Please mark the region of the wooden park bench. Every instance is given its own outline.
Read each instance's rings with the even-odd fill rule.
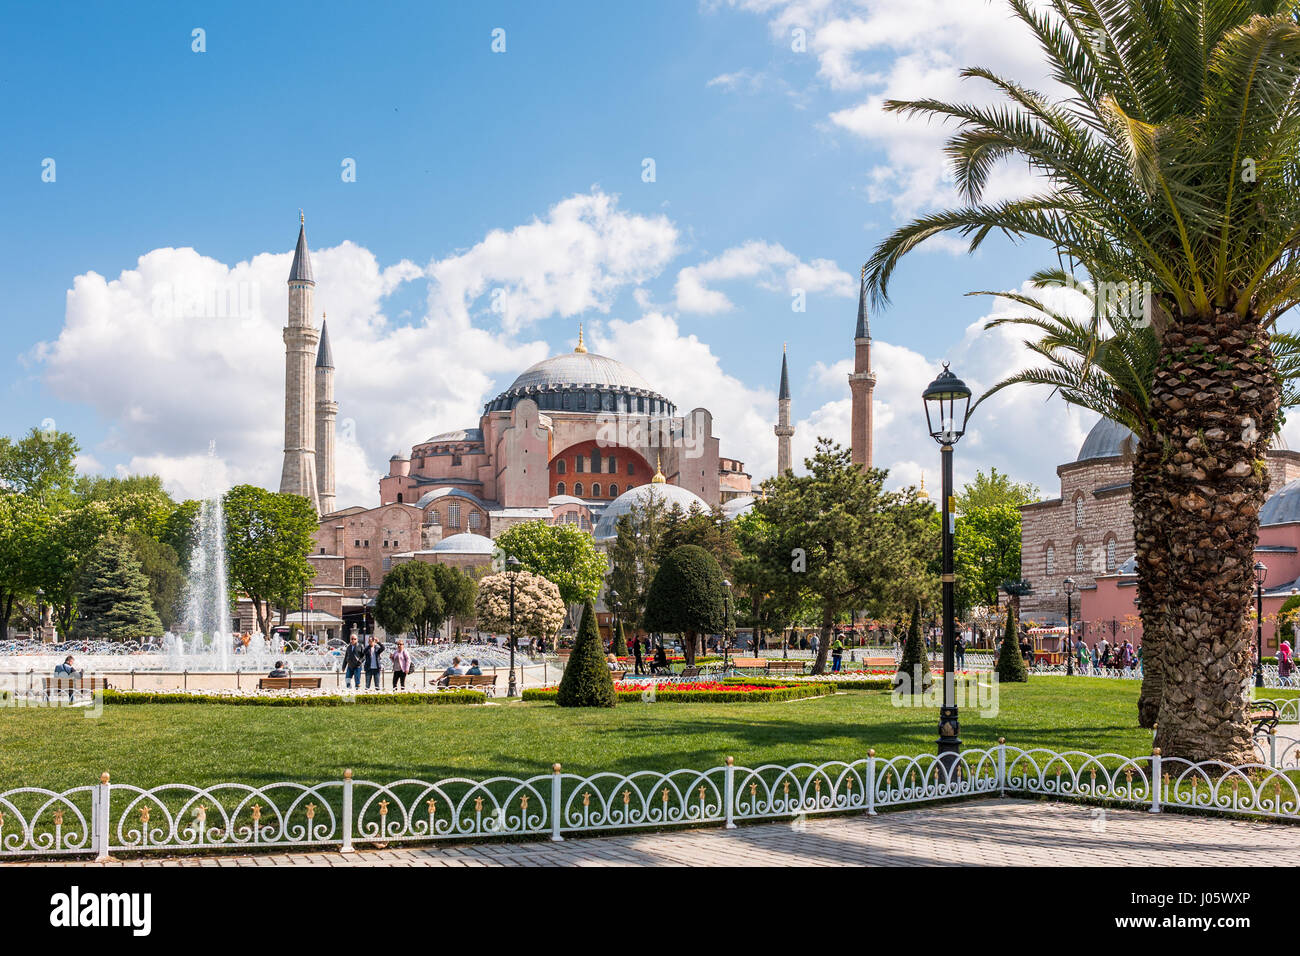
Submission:
[[[1253,701],[1248,717],[1254,728],[1253,732],[1255,736],[1270,736],[1275,733],[1279,718],[1276,702],[1269,700]]]
[[[83,674],[74,676],[64,675],[44,678],[44,689],[46,698],[49,699],[51,693],[58,693],[67,692],[70,696],[74,692],[97,692],[111,688],[106,678],[98,676],[87,676]]]
[[[689,680],[698,679],[701,674],[701,668],[697,666],[689,666],[684,668],[679,676],[679,679],[684,680]]]
[[[616,682],[626,680],[628,673],[626,669],[622,670],[611,670],[611,679]]]
[[[495,696],[496,676],[491,674],[482,674],[478,675],[450,675],[444,679],[446,688],[470,688],[481,689],[489,696]]]
[[[804,673],[805,662],[797,659],[771,659],[766,662],[766,669],[769,674],[774,673],[789,673],[796,672],[800,674]]]
[[[322,681],[321,676],[289,676],[287,677],[264,677],[259,679],[258,686],[259,690],[275,690],[320,689]]]
[[[762,669],[766,666],[767,660],[763,658],[732,657],[731,660],[732,667],[739,669]]]

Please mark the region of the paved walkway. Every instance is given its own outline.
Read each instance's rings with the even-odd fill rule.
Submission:
[[[347,856],[336,852],[303,852],[197,858],[149,858],[124,865],[239,866],[426,866],[581,865],[604,866],[690,865],[767,866],[820,865],[1145,866],[1300,866],[1300,827],[1134,810],[1108,810],[1078,805],[998,798],[868,816],[809,819],[805,822],[746,826],[729,831],[718,828],[668,831],[549,842],[365,849]]]

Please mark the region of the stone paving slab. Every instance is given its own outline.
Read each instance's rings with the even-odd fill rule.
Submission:
[[[719,828],[685,829],[590,838],[568,837],[563,843],[470,844],[360,849],[354,854],[303,851],[201,859],[156,857],[103,863],[72,861],[9,865],[146,866],[188,865],[365,866],[926,866],[1300,866],[1300,826],[1118,809],[1041,801],[992,799],[886,813],[745,826],[730,831]]]

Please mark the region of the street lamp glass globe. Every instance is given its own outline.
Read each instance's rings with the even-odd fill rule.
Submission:
[[[946,362],[943,371],[925,390],[922,396],[926,412],[929,433],[941,445],[953,445],[962,437],[969,415],[969,409],[972,393],[968,386],[951,372]]]

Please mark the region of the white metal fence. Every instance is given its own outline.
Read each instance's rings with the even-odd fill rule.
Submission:
[[[1016,748],[1003,743],[988,749],[969,749],[946,763],[933,755],[876,757],[874,751],[858,761],[741,767],[728,762],[708,769],[659,772],[572,774],[555,765],[551,773],[522,778],[365,781],[345,772],[342,779],[313,784],[279,782],[257,786],[228,782],[204,787],[173,783],[147,788],[111,782],[107,773],[98,784],[61,791],[23,787],[0,793],[0,857],[84,855],[102,859],[112,853],[228,849],[335,848],[347,854],[359,843],[391,843],[529,836],[562,840],[565,834],[637,828],[716,824],[730,828],[744,820],[789,820],[812,814],[876,811],[880,808],[975,796],[1029,794],[1142,806],[1156,813],[1165,807],[1300,820],[1300,790],[1293,778],[1299,742],[1278,737],[1256,745],[1260,762],[1242,766],[1170,758]]]

